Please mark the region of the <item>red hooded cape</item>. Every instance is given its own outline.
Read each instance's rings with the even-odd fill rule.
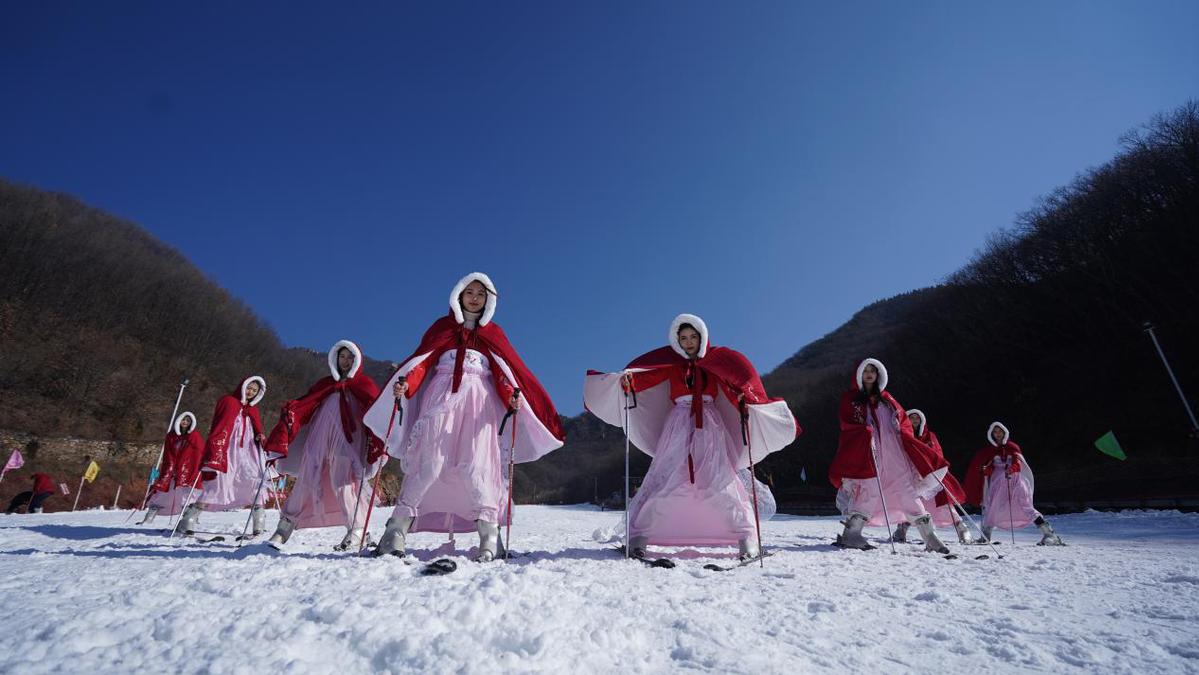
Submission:
[[[1005,460],[1010,460],[1010,469],[1012,473],[1018,473],[1021,469],[1022,452],[1019,446],[1008,439],[1000,445],[989,445],[979,450],[972,460],[967,470],[965,488],[967,503],[978,505],[982,503],[985,479],[991,476],[994,468],[993,459],[997,456]]]
[[[498,396],[507,404],[513,394],[514,386],[508,379],[494,357],[498,356],[506,362],[521,385],[521,396],[527,409],[531,410],[545,428],[559,441],[565,440],[558,414],[549,396],[534,375],[523,362],[498,324],[491,322],[471,330],[458,322],[452,312],[432,324],[422,338],[419,347],[402,363],[406,363],[423,354],[429,355],[407,372],[406,379],[408,386],[406,398],[411,399],[417,392],[431,367],[435,367],[441,355],[448,351],[456,351],[453,391],[457,391],[461,380],[466,349],[472,349],[487,356]],[[391,391],[382,394],[391,397]]]
[[[208,436],[202,468],[223,473],[227,471],[230,444],[235,440],[231,438],[235,422],[239,416],[244,416],[248,419],[250,428],[255,436],[262,433],[262,423],[256,403],[260,401],[265,393],[265,387],[261,385],[259,395],[252,401],[243,403],[246,386],[256,376],[246,377],[235,391],[219,398],[215,409],[212,425]]]
[[[903,449],[922,479],[937,470],[948,467],[948,463],[928,446],[915,438],[912,426],[902,406],[885,390],[881,392],[880,399],[872,405],[859,395],[861,391],[856,384],[843,394],[839,407],[840,435],[837,451],[829,470],[829,478],[834,487],[840,488],[844,478],[861,479],[874,478],[876,474],[871,451],[871,433],[866,414],[877,415],[880,410],[885,411],[881,404],[883,400],[890,405],[898,420]]]
[[[345,380],[337,381],[331,376],[324,377],[317,381],[302,398],[283,403],[280,418],[266,441],[265,450],[279,457],[287,457],[290,444],[301,430],[310,420],[327,396],[339,395],[342,432],[347,441],[352,443],[354,434],[362,422],[359,416],[352,414],[349,400],[350,396],[357,402],[361,411],[365,412],[380,394],[377,384],[360,369],[355,374]],[[373,463],[384,454],[382,441],[367,430],[370,444],[367,461]]]
[[[204,441],[200,433],[194,429],[183,435],[173,431],[166,436],[163,460],[158,479],[153,486],[154,492],[167,492],[176,487],[191,487],[195,481],[195,489],[202,489],[203,481],[198,477],[205,450]]]
[[[736,469],[746,468],[793,443],[802,430],[783,398],[769,398],[756,370],[747,358],[735,350],[711,345],[707,324],[695,314],[679,314],[672,322],[667,334],[668,346],[656,349],[633,360],[621,373],[588,372],[584,382],[584,403],[587,410],[603,421],[614,426],[626,426],[631,441],[641,451],[653,457],[665,422],[678,397],[691,395],[691,418],[698,429],[704,426],[703,395],[711,396],[733,445],[742,447],[734,463]],[[690,326],[699,334],[700,348],[693,358],[689,358],[678,337],[682,326]],[[623,381],[631,376],[633,391],[639,393],[632,408]],[[744,405],[738,405],[740,395],[744,395]]]
[[[629,363],[625,370],[636,369],[645,371],[633,373],[633,390],[643,391],[657,385],[670,377],[672,368],[682,374],[682,380],[692,382],[692,414],[697,428],[703,428],[702,391],[707,378],[715,381],[731,403],[737,406],[739,396],[744,395],[746,404],[762,404],[784,400],[769,397],[754,366],[744,355],[732,349],[709,344],[703,356],[695,359],[687,359],[677,353],[672,346],[665,346],[646,353]],[[803,432],[797,422],[795,428],[795,438]]]

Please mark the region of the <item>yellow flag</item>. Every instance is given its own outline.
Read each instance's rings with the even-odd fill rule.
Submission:
[[[97,475],[101,467],[93,460],[90,463],[83,477],[89,483],[93,482]]]

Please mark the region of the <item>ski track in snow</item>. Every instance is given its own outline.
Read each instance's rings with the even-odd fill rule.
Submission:
[[[474,535],[459,535],[455,551],[441,534],[412,534],[409,549],[420,561],[453,556],[460,569],[447,577],[425,577],[401,560],[359,558],[332,551],[344,529],[299,530],[282,554],[261,545],[167,540],[157,528],[123,524],[127,510],[0,516],[0,612],[10,620],[0,635],[0,673],[133,671],[226,673],[505,672],[715,671],[740,673],[877,671],[1170,673],[1199,671],[1199,515],[1170,512],[1083,513],[1052,518],[1068,547],[1037,547],[1034,528],[1018,532],[1016,548],[1002,530],[1004,560],[973,560],[989,548],[952,546],[963,559],[945,560],[909,543],[894,557],[882,541],[874,552],[841,551],[828,545],[840,527],[835,518],[778,516],[763,527],[764,542],[775,554],[764,562],[724,573],[702,570],[704,562],[731,563],[732,549],[659,550],[680,563],[671,571],[624,560],[593,535],[611,532],[623,515],[585,507],[520,506],[515,513],[514,548],[528,553],[507,563],[473,564]],[[240,532],[245,511],[203,515],[204,529]],[[389,509],[373,516],[377,536]]]

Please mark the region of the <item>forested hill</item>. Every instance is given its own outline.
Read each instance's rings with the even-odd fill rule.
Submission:
[[[263,375],[269,385],[263,421],[273,422],[279,402],[302,394],[311,383],[328,372],[323,351],[284,348],[277,335],[244,304],[211,281],[185,257],[138,226],[87,206],[73,197],[0,181],[0,401],[0,428],[48,436],[74,436],[101,440],[145,441],[161,439],[181,379],[191,378],[184,405],[195,412],[205,430],[218,395],[232,391],[244,376]],[[368,360],[367,369],[380,381],[389,372],[386,364]]]

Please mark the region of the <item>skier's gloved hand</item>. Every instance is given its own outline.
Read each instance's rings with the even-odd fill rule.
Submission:
[[[217,472],[212,470],[206,470],[201,472],[201,478],[206,481],[216,480],[217,476]]]
[[[621,377],[621,385],[624,392],[630,392],[633,388],[633,373],[630,371],[625,371]]]
[[[393,394],[395,398],[399,399],[405,396],[408,390],[408,384],[405,377],[400,377],[395,384],[393,388]]]

